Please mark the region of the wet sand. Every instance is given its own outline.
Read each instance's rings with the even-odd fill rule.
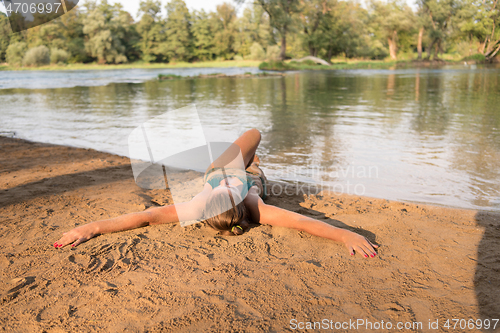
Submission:
[[[339,226],[357,231],[381,246],[376,257],[372,259],[349,255],[344,245],[289,229],[257,225],[240,237],[226,237],[202,224],[181,228],[178,224],[154,226],[99,236],[74,248],[55,249],[52,245],[65,232],[78,225],[172,202],[166,190],[143,190],[134,184],[129,159],[91,150],[29,142],[0,136],[0,327],[9,332],[123,331],[128,332],[158,331],[281,332],[319,323],[337,332],[355,330],[342,323],[357,322],[356,331],[373,332],[379,324],[422,323],[422,330],[416,326],[408,331],[480,331],[476,329],[444,328],[447,319],[491,319],[500,317],[500,216],[496,213],[427,206],[345,195],[320,194],[315,196],[285,195],[270,197],[266,202]],[[437,320],[439,329],[429,329],[429,323]]]

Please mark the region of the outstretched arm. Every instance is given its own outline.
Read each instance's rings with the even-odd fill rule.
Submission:
[[[335,227],[327,223],[304,216],[300,214],[276,207],[271,205],[267,205],[255,193],[249,193],[245,199],[253,221],[265,224],[290,228],[306,232],[313,235],[344,243],[352,255],[356,252],[366,257],[374,257],[376,254],[375,250],[378,246],[372,243],[364,237],[360,235],[345,229]]]
[[[54,243],[54,247],[59,248],[70,244],[74,247],[100,234],[129,230],[150,225],[179,222],[179,216],[184,220],[195,220],[201,218],[203,210],[209,190],[206,186],[203,191],[188,202],[160,207],[151,208],[141,212],[126,214],[115,218],[97,221],[86,224],[73,229],[62,236],[58,241]]]

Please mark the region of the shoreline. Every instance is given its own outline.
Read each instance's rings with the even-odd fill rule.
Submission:
[[[500,215],[500,211],[491,207],[475,208],[463,208],[455,206],[437,203],[433,203],[421,201],[414,201],[398,199],[390,199],[381,197],[351,194],[349,193],[331,192],[331,196],[347,196],[358,197],[370,200],[385,200],[388,202],[395,202],[418,206],[426,206],[446,209],[467,211],[472,212],[486,212]],[[30,143],[54,146],[65,148],[80,149],[85,149],[122,158],[124,158],[129,162],[129,157],[125,155],[121,155],[110,151],[99,150],[92,148],[88,148],[63,144],[56,144],[38,141],[17,137],[15,131],[7,131],[5,132],[0,132],[0,140],[5,138],[24,141]],[[316,183],[310,182],[279,180],[270,180],[271,183],[281,186],[285,186],[289,188],[293,188],[308,187],[308,189],[313,188],[317,193],[319,188]],[[218,73],[211,75],[203,75],[196,77],[175,77],[163,79],[164,80],[178,80],[198,78],[207,78],[218,77]],[[242,74],[241,77],[252,78],[258,77],[258,75],[250,75]],[[234,77],[222,74],[219,78],[229,78]],[[281,73],[274,74],[269,72],[270,76],[282,76]],[[319,192],[329,192],[331,191],[321,189]],[[163,81],[159,77],[158,80]]]
[[[54,71],[77,70],[102,70],[125,69],[168,69],[191,68],[216,68],[239,67],[258,67],[261,61],[244,60],[240,61],[227,60],[225,61],[211,61],[191,63],[184,62],[172,63],[138,63],[116,64],[111,64],[101,65],[93,63],[87,64],[80,63],[63,65],[52,65],[36,67],[13,67],[6,65],[2,66],[0,65],[0,71],[28,71],[32,70],[39,71]]]
[[[391,70],[404,69],[418,69],[425,68],[432,69],[441,68],[447,66],[470,66],[474,65],[493,66],[497,66],[498,62],[480,62],[473,60],[443,60],[410,60],[382,61],[374,60],[350,62],[334,62],[328,66],[319,64],[308,64],[290,61],[286,62],[276,61],[263,62],[259,65],[259,69],[267,71],[285,71],[318,70],[338,70],[371,69],[376,70],[387,69]]]
[[[54,71],[77,70],[96,70],[131,69],[169,69],[192,68],[217,68],[240,67],[253,67],[258,68],[267,61],[256,60],[226,60],[224,61],[185,62],[163,63],[141,63],[141,62],[121,64],[107,64],[103,65],[94,63],[80,63],[61,65],[51,65],[36,67],[13,67],[6,64],[0,64],[0,71]],[[419,61],[414,59],[410,60],[384,61],[386,60],[357,60],[335,61],[329,66],[319,65],[314,66],[297,63],[294,68],[288,70],[309,70],[313,69],[320,70],[368,69],[414,68],[437,68],[450,65],[461,65],[465,63],[468,65],[482,65],[495,64],[495,62],[479,62],[472,60],[423,60]],[[263,69],[266,70],[274,70],[272,69]]]
[[[182,228],[178,224],[153,226],[117,233],[98,236],[75,248],[54,249],[52,245],[64,232],[84,223],[171,203],[167,190],[143,190],[135,184],[128,158],[86,149],[32,142],[20,139],[0,137],[1,154],[0,191],[0,235],[3,241],[0,245],[0,323],[4,329],[37,331],[58,329],[73,330],[83,326],[93,330],[171,330],[198,331],[202,330],[263,332],[291,330],[291,319],[300,322],[316,322],[326,318],[336,321],[363,319],[373,322],[421,322],[425,331],[429,321],[439,320],[439,332],[449,331],[442,326],[447,319],[494,319],[500,314],[500,278],[497,273],[500,268],[500,213],[446,208],[346,195],[321,194],[307,197],[298,195],[270,197],[266,203],[294,211],[334,225],[356,231],[380,245],[377,258],[369,259],[349,255],[344,245],[293,230],[256,225],[240,237],[224,237],[202,224]]]

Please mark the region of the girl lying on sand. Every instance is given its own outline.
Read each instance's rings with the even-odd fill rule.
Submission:
[[[70,244],[74,247],[86,241],[99,234],[127,230],[150,225],[183,221],[204,219],[210,226],[226,234],[241,235],[248,227],[247,219],[254,223],[258,223],[291,228],[307,232],[313,235],[344,243],[353,256],[355,252],[366,257],[373,257],[377,254],[374,249],[378,247],[362,236],[347,230],[335,227],[323,222],[290,211],[266,204],[262,200],[266,195],[266,180],[262,171],[259,167],[259,160],[255,153],[260,142],[261,136],[258,130],[252,129],[242,135],[219,157],[212,164],[205,173],[205,183],[202,191],[191,200],[183,203],[148,209],[142,212],[127,214],[115,218],[93,222],[76,228],[64,234],[53,246],[59,248]]]

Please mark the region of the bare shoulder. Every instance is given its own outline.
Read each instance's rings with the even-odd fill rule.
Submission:
[[[259,195],[259,190],[256,186],[252,186],[248,191],[247,195],[246,196],[243,201],[246,207],[248,208],[253,207],[257,207],[259,203],[259,201],[263,201],[262,200]]]
[[[253,223],[260,223],[261,219],[260,209],[261,209],[263,205],[265,205],[261,198],[260,199],[259,193],[257,187],[253,186],[249,189],[249,190],[246,196],[243,201],[245,206],[250,214],[250,217]]]
[[[209,183],[205,183],[204,186],[203,190],[194,197],[191,201],[194,206],[199,206],[202,210],[205,206],[208,198],[211,192],[212,188]]]

